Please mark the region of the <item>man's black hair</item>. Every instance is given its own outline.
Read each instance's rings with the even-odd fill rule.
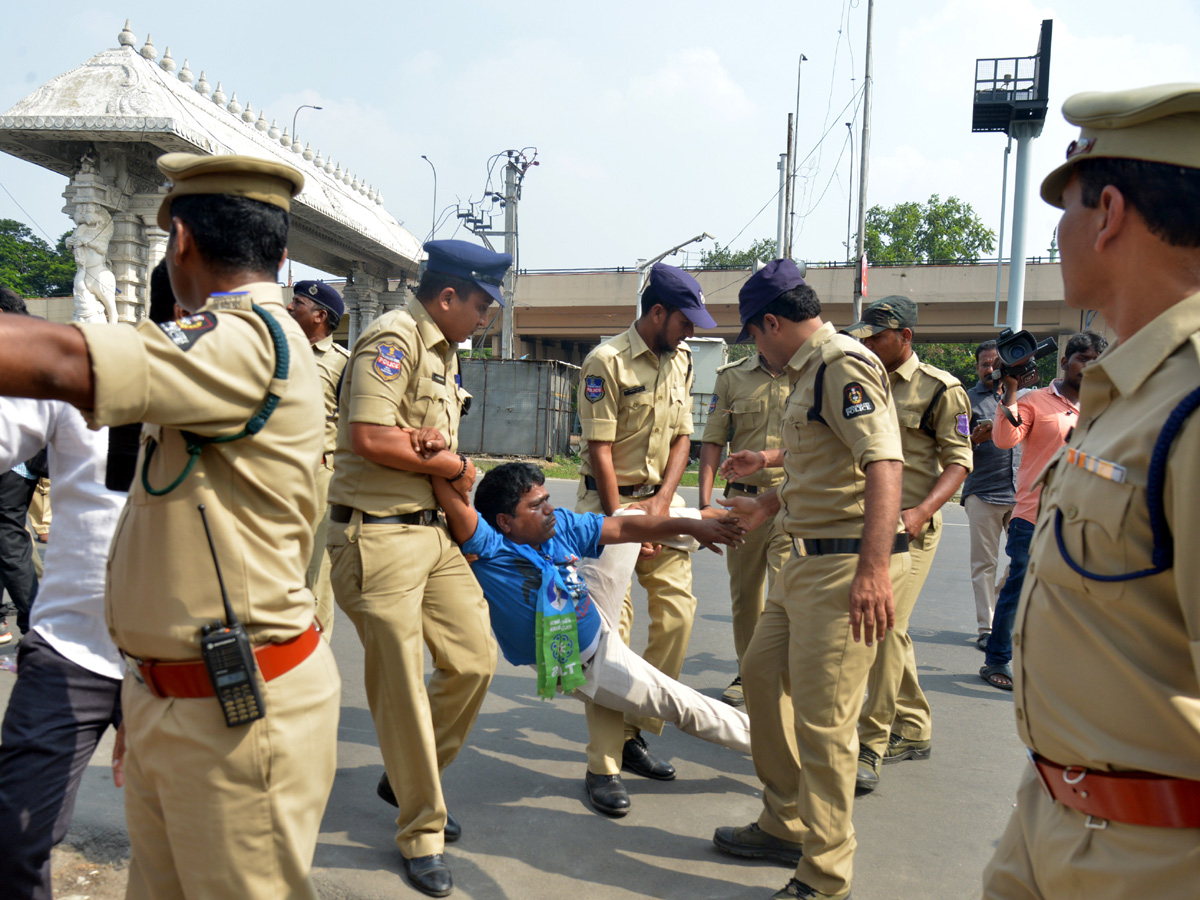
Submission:
[[[652,285],[648,285],[642,293],[640,309],[640,316],[647,316],[655,305],[661,305],[668,316],[679,307],[666,302],[660,299],[657,292]]]
[[[531,487],[544,485],[545,478],[540,468],[530,463],[513,462],[503,464],[489,471],[484,475],[476,489],[474,501],[475,509],[489,525],[498,530],[497,519],[499,514],[514,515],[520,500]]]
[[[224,275],[242,272],[270,273],[273,279],[279,268],[287,243],[290,220],[289,213],[277,206],[242,197],[222,194],[198,194],[178,197],[171,203],[171,216],[180,218],[191,230],[199,253],[208,265]]]
[[[0,285],[0,312],[12,314],[17,314],[28,315],[28,310],[24,301],[16,292],[6,286]]]
[[[418,301],[427,302],[436,298],[447,287],[452,288],[463,301],[468,300],[474,292],[486,293],[475,281],[457,276],[426,270],[422,275],[416,291],[416,297]]]
[[[765,316],[770,313],[778,318],[794,322],[803,322],[819,316],[821,312],[820,302],[813,288],[806,284],[802,284],[790,289],[774,299],[746,322],[747,326],[753,325],[761,331],[764,326]]]
[[[1076,166],[1082,192],[1081,201],[1085,207],[1095,208],[1105,186],[1112,185],[1121,192],[1127,205],[1135,209],[1145,222],[1152,234],[1173,246],[1200,249],[1200,217],[1195,213],[1200,206],[1200,169],[1146,161],[1123,159],[1091,159],[1080,161]]]
[[[150,277],[148,318],[157,325],[174,320],[176,300],[170,282],[165,259],[158,263],[152,271]]]
[[[998,349],[997,348],[997,340],[988,340],[978,345],[975,349],[975,359],[977,366],[978,364],[982,353]]]
[[[1068,360],[1073,354],[1094,350],[1098,356],[1108,347],[1108,340],[1103,336],[1090,330],[1073,334],[1068,340],[1063,355]]]

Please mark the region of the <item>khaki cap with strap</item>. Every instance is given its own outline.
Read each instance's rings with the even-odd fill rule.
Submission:
[[[1063,115],[1070,123],[1081,126],[1081,135],[1068,146],[1066,162],[1051,172],[1042,183],[1041,196],[1048,204],[1063,208],[1062,193],[1070,178],[1072,169],[1080,160],[1106,158],[1139,160],[1200,169],[1200,83],[1174,83],[1106,93],[1090,92],[1073,95],[1063,103]]]
[[[290,200],[300,192],[304,185],[304,176],[289,165],[262,158],[238,155],[208,156],[179,152],[162,155],[157,161],[158,168],[173,182],[162,202],[157,215],[158,226],[165,231],[170,231],[172,201],[181,195],[222,194],[240,196],[279,207],[290,212]]]

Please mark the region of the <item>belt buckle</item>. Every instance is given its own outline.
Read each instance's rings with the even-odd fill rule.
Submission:
[[[641,484],[635,488],[632,494],[635,498],[641,498],[651,496],[654,492],[654,486],[645,484]]]

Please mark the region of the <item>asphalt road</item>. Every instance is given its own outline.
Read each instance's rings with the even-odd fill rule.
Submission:
[[[669,726],[651,747],[676,762],[677,781],[655,782],[626,775],[634,807],[625,819],[611,820],[591,811],[584,789],[586,727],[580,704],[570,699],[538,700],[535,675],[501,660],[491,691],[468,744],[443,778],[449,806],[464,827],[463,839],[447,849],[458,897],[558,900],[563,897],[763,900],[785,883],[791,871],[775,864],[738,861],[715,850],[710,840],[715,827],[753,822],[761,808],[760,789],[750,758],[685,736]],[[968,533],[964,511],[957,506],[945,510],[946,532],[911,625],[922,683],[934,710],[934,752],[930,760],[885,766],[879,790],[857,801],[854,897],[887,900],[918,897],[952,900],[979,896],[982,871],[1008,819],[1023,761],[1008,694],[988,687],[977,676],[983,655],[973,646],[974,616],[968,572]],[[373,793],[382,766],[362,683],[362,647],[345,617],[336,623],[333,644],[343,678],[338,770],[315,856],[315,877],[324,899],[420,897],[401,876],[392,812]],[[58,900],[119,897],[127,853],[121,793],[110,782],[111,733],[86,773],[67,845],[55,853]],[[725,561],[703,550],[692,558],[698,611],[682,681],[717,697],[735,673]],[[645,644],[645,595],[635,584],[635,648]],[[553,500],[568,507],[574,503],[574,483],[550,482]],[[0,670],[0,703],[6,703],[14,675]],[[686,500],[695,503],[695,489],[683,489]]]

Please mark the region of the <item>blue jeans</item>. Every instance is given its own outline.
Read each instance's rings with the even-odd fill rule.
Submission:
[[[986,650],[986,666],[997,666],[1010,663],[1012,658],[1012,636],[1018,604],[1029,560],[1031,540],[1034,532],[1034,524],[1024,519],[1012,518],[1009,525],[1006,547],[1006,552],[1010,559],[1008,576],[998,596],[992,622],[992,631],[989,637]]]

